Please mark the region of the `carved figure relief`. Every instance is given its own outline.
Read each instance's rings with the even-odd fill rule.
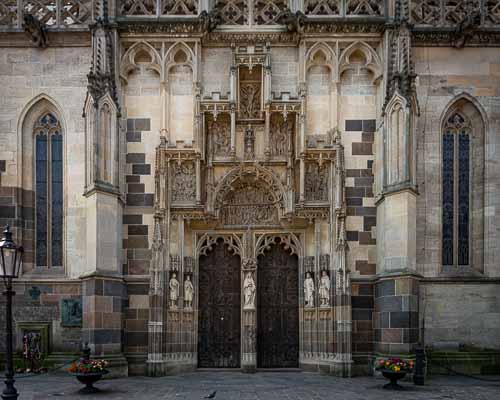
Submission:
[[[169,282],[169,287],[170,307],[173,309],[177,308],[177,303],[179,296],[179,292],[180,286],[179,282],[176,277],[177,277],[177,273],[173,273],[171,278]]]
[[[244,302],[244,309],[255,309],[255,302],[256,286],[251,272],[247,272],[245,276],[244,283],[243,282]]]
[[[195,201],[196,197],[196,185],[195,164],[191,161],[180,163],[180,165],[173,163],[173,171],[172,175],[173,179],[172,192],[172,201],[175,202]]]
[[[185,308],[190,309],[192,308],[192,304],[194,295],[194,288],[190,275],[186,275],[186,278],[184,284],[184,294]]]
[[[305,201],[328,201],[328,190],[329,166],[326,162],[321,166],[315,162],[306,162],[305,181]]]
[[[307,272],[306,274],[306,278],[304,281],[304,299],[305,307],[308,308],[313,308],[314,306],[314,298],[315,286],[313,278],[311,277],[311,273]]]
[[[227,195],[224,201],[221,211],[221,220],[224,225],[252,226],[259,225],[277,225],[279,222],[277,205],[273,202],[273,196],[269,192],[269,188],[258,180],[257,182],[249,182],[235,186],[234,190]]]
[[[249,124],[245,131],[244,144],[244,155],[245,159],[254,159],[255,157],[255,134],[254,129]]]
[[[245,119],[255,119],[260,117],[260,83],[242,82],[240,85],[240,90],[241,94],[240,99],[240,118]]]
[[[212,136],[212,151],[214,156],[228,156],[230,152],[231,148],[230,137],[230,126],[229,121],[220,117],[219,119],[210,123],[209,127],[209,131]]]
[[[270,136],[270,146],[271,156],[276,157],[283,157],[287,155],[288,151],[289,137],[291,136],[293,129],[293,123],[287,120],[283,122],[283,119],[277,116],[271,119]]]
[[[328,271],[323,270],[322,272],[321,270],[321,276],[319,284],[319,289],[320,307],[329,307],[330,305],[330,285],[331,283],[330,278],[327,272]]]

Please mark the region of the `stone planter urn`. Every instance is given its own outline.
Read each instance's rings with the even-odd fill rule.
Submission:
[[[76,377],[78,381],[86,386],[79,390],[79,393],[84,394],[89,394],[96,393],[100,391],[99,389],[93,386],[93,384],[101,379],[103,375],[109,373],[106,371],[102,372],[96,373],[72,373],[72,375]]]
[[[381,373],[386,379],[390,380],[390,382],[384,385],[383,388],[389,390],[404,390],[404,388],[397,383],[398,381],[399,380],[404,378],[406,374],[406,371],[403,371],[397,372],[387,369],[381,369]]]

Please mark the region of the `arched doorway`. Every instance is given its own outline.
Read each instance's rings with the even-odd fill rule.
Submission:
[[[212,250],[205,255],[201,255],[199,259],[199,312],[198,335],[198,367],[203,368],[238,368],[240,364],[240,320],[241,299],[240,272],[240,257],[232,252],[229,247],[225,245],[221,239],[214,245]]]
[[[257,318],[257,368],[291,368],[298,367],[299,357],[299,318],[298,273],[298,258],[296,254],[291,254],[282,244],[276,243],[262,255],[258,256],[258,274],[257,285],[258,289]]]

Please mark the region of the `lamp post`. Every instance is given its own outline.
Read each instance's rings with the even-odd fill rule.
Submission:
[[[0,277],[3,278],[6,289],[4,294],[7,298],[6,309],[7,353],[5,380],[5,388],[1,396],[2,400],[16,400],[18,397],[18,392],[14,386],[13,349],[12,316],[12,297],[16,294],[12,289],[12,280],[19,276],[22,261],[23,249],[20,245],[19,248],[13,241],[9,226],[3,231],[4,236],[0,242]]]

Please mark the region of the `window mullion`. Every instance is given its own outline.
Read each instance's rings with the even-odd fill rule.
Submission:
[[[459,198],[458,194],[459,186],[459,156],[458,152],[459,148],[458,143],[459,142],[458,137],[457,131],[455,130],[453,135],[454,139],[453,143],[454,145],[454,161],[453,166],[454,170],[453,175],[454,173],[453,198],[454,198],[453,207],[454,207],[453,214],[454,223],[453,228],[453,265],[458,268],[458,241],[459,209],[459,203],[458,205]]]
[[[47,268],[50,268],[52,265],[52,245],[51,247],[52,239],[52,218],[51,214],[52,210],[52,195],[51,191],[52,173],[51,169],[52,151],[52,137],[49,129],[47,136],[47,170],[48,168],[47,177]]]

